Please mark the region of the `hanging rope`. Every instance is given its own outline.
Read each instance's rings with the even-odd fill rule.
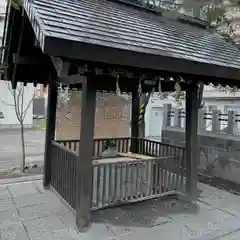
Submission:
[[[174,88],[175,86],[175,90],[177,94],[181,92],[181,87],[178,81],[176,82]]]
[[[69,92],[69,86],[66,86],[64,90],[62,83],[60,83],[58,93],[58,109],[61,105],[62,104],[63,104],[65,108],[67,106],[70,99]]]
[[[161,79],[159,78],[158,90],[159,94],[159,96],[162,92]]]
[[[119,76],[116,72],[116,93],[119,97],[121,95],[121,91],[119,85]]]
[[[142,78],[141,76],[139,80],[138,90],[139,98],[142,94]]]

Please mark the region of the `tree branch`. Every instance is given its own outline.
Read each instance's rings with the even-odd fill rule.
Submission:
[[[8,89],[12,96],[14,95],[12,87],[10,82],[8,82]]]
[[[21,96],[21,113],[20,111],[21,115],[21,119],[23,119],[23,115],[24,115],[23,111],[24,101],[24,89],[25,89],[23,84],[22,83]]]
[[[20,117],[19,109],[19,105],[17,101],[16,95],[16,91],[18,90],[14,89],[13,90],[13,94],[14,104],[16,116],[19,122],[22,123],[22,121]]]
[[[2,99],[0,99],[0,101],[4,104],[8,106],[14,107],[14,104],[11,104],[6,102]]]
[[[24,111],[23,117],[23,121],[25,119],[27,111],[30,107],[30,106],[33,101],[35,94],[36,93],[34,93],[31,99],[26,107]]]

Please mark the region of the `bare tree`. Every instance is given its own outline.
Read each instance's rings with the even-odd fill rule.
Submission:
[[[32,103],[35,93],[34,91],[33,95],[26,105],[24,100],[25,98],[25,87],[23,83],[18,83],[16,89],[12,89],[11,84],[12,83],[8,83],[8,89],[10,93],[12,96],[12,100],[11,102],[7,102],[3,99],[1,99],[2,102],[7,105],[13,107],[16,115],[16,117],[20,125],[20,130],[21,144],[22,152],[20,168],[23,173],[25,169],[26,152],[25,149],[24,127],[24,121],[26,117],[27,112],[29,109]]]

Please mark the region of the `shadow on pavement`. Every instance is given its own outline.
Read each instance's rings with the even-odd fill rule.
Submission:
[[[107,225],[117,226],[132,227],[142,227],[151,228],[160,225],[165,224],[173,220],[171,216],[182,214],[197,214],[199,211],[199,206],[196,204],[191,204],[175,198],[171,197],[165,197],[167,198],[161,199],[150,200],[139,203],[132,204],[111,208],[106,209],[93,212],[92,216],[93,222],[98,223],[103,223]]]

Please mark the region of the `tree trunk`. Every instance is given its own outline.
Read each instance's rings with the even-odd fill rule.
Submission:
[[[139,134],[141,138],[145,138],[145,114],[146,108],[148,104],[150,97],[151,96],[150,93],[146,94],[146,93],[142,95],[140,101],[141,104],[144,104],[144,109],[143,120],[139,125]]]
[[[21,129],[21,138],[22,154],[21,164],[20,167],[22,172],[24,172],[25,168],[25,160],[26,156],[25,151],[25,145],[24,132],[24,128],[23,123],[20,123]]]

